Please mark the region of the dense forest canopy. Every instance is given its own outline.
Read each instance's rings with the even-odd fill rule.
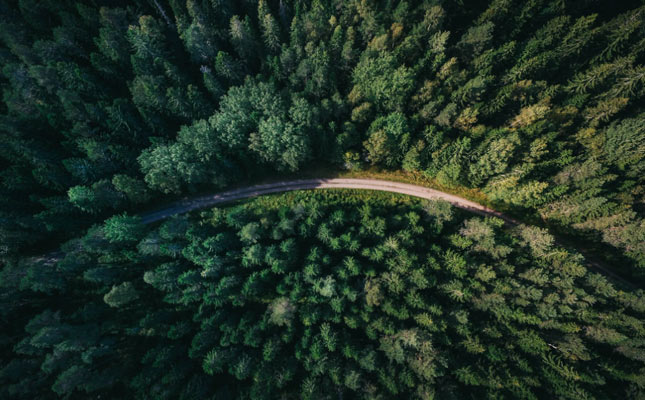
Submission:
[[[300,170],[323,163],[356,170],[368,165],[418,172],[445,186],[479,187],[492,201],[513,206],[616,250],[639,276],[645,267],[645,224],[643,217],[645,162],[645,120],[642,100],[645,93],[645,9],[639,1],[563,0],[424,1],[330,0],[301,1],[159,0],[113,1],[8,0],[0,3],[0,83],[3,93],[0,120],[2,178],[0,182],[2,253],[13,254],[70,235],[119,211],[136,208],[161,195],[224,187],[250,176]]]
[[[135,215],[166,200],[267,178],[301,174],[321,166],[331,171],[395,170],[449,190],[470,190],[524,221],[536,221],[601,254],[640,288],[645,279],[645,7],[638,0],[407,0],[2,0],[0,4],[0,248],[0,398],[14,399],[85,398],[408,398],[643,398],[645,387],[645,340],[643,290],[628,291],[587,270],[580,254],[561,247],[547,231],[526,224],[512,231],[495,219],[474,218],[444,205],[388,196],[319,194],[279,196],[145,226]]]
[[[114,398],[168,399],[289,398],[316,399],[360,398],[373,399],[397,398],[448,399],[481,398],[640,399],[645,389],[645,302],[642,291],[631,293],[618,290],[602,276],[586,270],[579,256],[560,248],[544,230],[524,225],[510,231],[503,230],[503,221],[458,213],[446,203],[412,200],[401,195],[336,192],[303,192],[260,199],[232,207],[202,212],[198,217],[177,216],[155,227],[143,226],[134,217],[115,216],[64,246],[65,259],[53,266],[46,259],[31,264],[26,275],[22,264],[6,268],[2,279],[16,281],[18,303],[1,312],[12,315],[23,324],[3,333],[3,340],[14,340],[12,360],[0,370],[0,396],[4,398]],[[25,306],[39,311],[32,316],[18,314]]]

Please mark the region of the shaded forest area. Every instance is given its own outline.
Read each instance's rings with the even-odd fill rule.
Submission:
[[[3,99],[0,111],[0,251],[5,258],[27,253],[38,254],[45,244],[80,235],[87,227],[123,210],[134,210],[165,194],[220,188],[250,177],[298,170],[323,163],[356,170],[368,165],[419,172],[443,185],[480,188],[492,201],[508,204],[580,235],[589,243],[603,243],[616,251],[617,261],[642,276],[645,266],[644,178],[645,174],[645,122],[642,99],[645,92],[645,9],[639,1],[552,0],[422,1],[331,0],[327,1],[138,0],[132,1],[7,0],[0,3],[0,83]]]
[[[425,399],[641,399],[645,393],[645,298],[642,293],[617,290],[603,277],[584,268],[581,257],[555,245],[547,231],[523,225],[507,232],[499,219],[474,217],[445,203],[416,200],[400,195],[345,191],[301,192],[261,198],[233,206],[172,218],[155,227],[141,225],[139,218],[117,215],[64,245],[65,257],[53,266],[46,259],[29,265],[28,274],[20,263],[8,265],[0,276],[12,299],[1,308],[2,317],[13,322],[1,330],[0,396],[4,399],[96,398],[181,399],[356,399],[416,398]]]

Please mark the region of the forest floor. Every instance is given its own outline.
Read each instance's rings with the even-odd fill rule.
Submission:
[[[456,195],[431,188],[425,185],[413,184],[381,179],[351,178],[338,177],[340,178],[327,178],[288,180],[246,186],[214,194],[197,196],[178,200],[154,211],[141,214],[142,221],[147,224],[161,220],[171,216],[216,205],[268,194],[300,190],[325,189],[352,189],[381,191],[402,194],[430,200],[438,200],[445,201],[456,207],[481,215],[502,218],[508,226],[517,226],[520,222],[505,214],[478,203]],[[635,285],[618,275],[595,257],[577,248],[572,248],[584,256],[589,267],[608,276],[621,285],[630,289],[636,289]],[[570,243],[570,239],[562,240],[556,236],[557,244],[570,248],[565,242]]]

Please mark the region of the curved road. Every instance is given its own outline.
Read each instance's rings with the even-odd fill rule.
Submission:
[[[359,179],[332,178],[328,179],[309,179],[286,181],[251,186],[227,191],[216,194],[181,200],[156,211],[144,213],[140,216],[144,225],[162,220],[173,215],[185,213],[194,210],[243,199],[269,194],[289,191],[319,189],[357,189],[382,191],[402,194],[430,200],[443,200],[454,206],[480,215],[497,217],[505,221],[508,226],[517,226],[520,222],[487,207],[460,197],[436,190],[420,186],[391,181],[371,179]],[[589,267],[612,278],[617,282],[631,289],[636,289],[635,285],[621,277],[597,261],[583,254]],[[556,240],[557,245],[563,245]]]
[[[158,221],[173,215],[228,202],[253,197],[274,193],[301,190],[338,188],[343,189],[355,189],[372,190],[398,193],[431,200],[443,200],[457,207],[485,216],[494,216],[502,219],[512,226],[520,223],[496,211],[479,204],[451,194],[420,186],[390,181],[371,179],[356,179],[332,178],[330,179],[314,179],[285,181],[251,186],[196,198],[181,200],[157,211],[141,214],[142,220],[146,224]]]

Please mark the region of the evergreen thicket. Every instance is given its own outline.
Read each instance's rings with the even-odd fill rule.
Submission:
[[[11,309],[2,308],[2,314],[23,323],[24,330],[3,331],[3,341],[13,344],[13,351],[0,370],[0,397],[23,399],[78,398],[203,399],[273,399],[402,398],[641,399],[645,391],[645,304],[642,291],[631,293],[616,289],[608,280],[583,268],[580,257],[554,245],[552,236],[540,229],[523,225],[509,232],[502,229],[503,221],[457,214],[447,203],[423,202],[393,195],[352,195],[344,191],[335,193],[292,194],[204,212],[198,217],[177,216],[153,228],[143,228],[133,217],[117,216],[64,246],[65,257],[53,267],[44,260],[8,267],[1,278],[17,282]],[[24,316],[24,308],[34,309],[33,315]]]
[[[234,398],[641,399],[645,397],[645,307],[643,290],[627,290],[588,270],[579,254],[559,246],[547,231],[527,224],[510,230],[497,219],[472,218],[443,204],[369,194],[295,194],[262,199],[144,226],[136,215],[161,201],[270,177],[292,175],[324,167],[327,171],[377,169],[404,171],[444,188],[475,192],[523,221],[541,221],[606,258],[637,286],[645,277],[645,8],[642,1],[573,0],[312,0],[2,0],[0,10],[0,399],[221,399]]]
[[[643,219],[645,137],[642,99],[645,92],[645,8],[637,1],[569,1],[551,0],[435,1],[317,0],[313,1],[149,0],[128,1],[8,0],[0,5],[0,56],[3,102],[0,111],[1,218],[0,233],[6,255],[80,230],[120,210],[137,208],[159,194],[223,187],[248,176],[297,170],[324,163],[353,169],[369,165],[419,172],[443,185],[480,188],[491,200],[531,213],[597,243],[602,242],[628,258],[639,275],[645,267],[645,223]]]

